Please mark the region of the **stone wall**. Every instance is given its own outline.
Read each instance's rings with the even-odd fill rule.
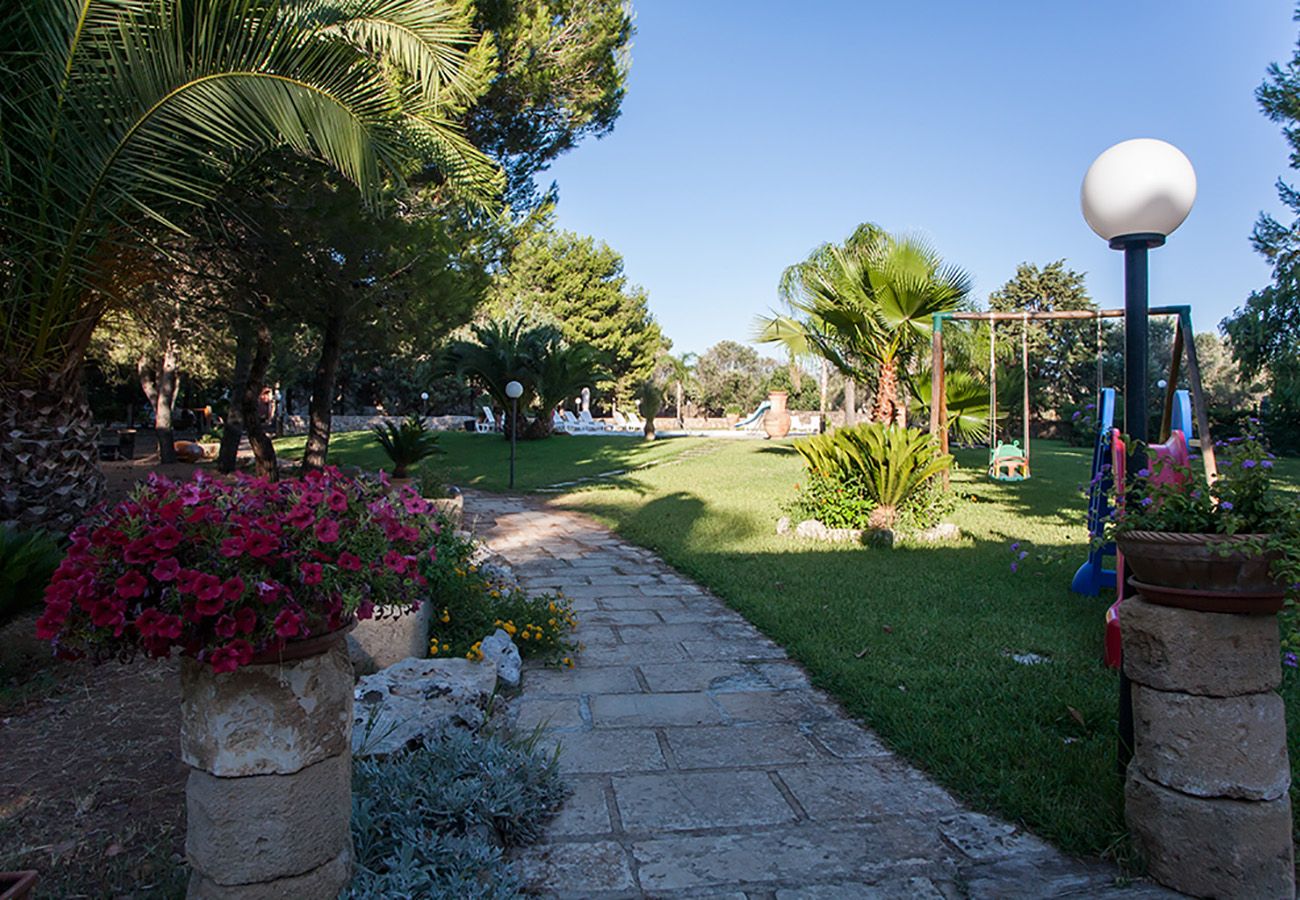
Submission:
[[[368,430],[374,426],[389,423],[400,425],[406,418],[401,416],[366,415],[333,415],[331,422],[331,433],[336,434]],[[462,430],[466,421],[474,421],[474,417],[465,415],[446,415],[426,418],[426,423],[434,430]],[[306,415],[287,415],[283,417],[285,435],[307,434],[309,421]]]

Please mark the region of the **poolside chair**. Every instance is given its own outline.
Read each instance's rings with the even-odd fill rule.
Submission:
[[[645,421],[635,413],[631,413],[626,416],[627,426],[626,430],[633,432],[643,432],[645,427]]]
[[[570,411],[566,411],[561,414],[566,427],[567,432],[574,435],[581,434],[590,433],[588,429]]]
[[[621,430],[629,430],[630,426],[628,421],[628,417],[624,415],[615,408],[612,412],[612,417],[616,429]]]
[[[484,417],[484,421],[476,421],[475,426],[476,433],[490,433],[500,430],[500,427],[496,421],[490,407],[481,407]]]
[[[568,433],[568,424],[558,411],[554,411],[552,415],[552,431],[558,433]]]
[[[579,416],[579,420],[586,430],[592,433],[603,432],[609,430],[607,423],[597,421],[592,417],[589,410],[582,410]]]

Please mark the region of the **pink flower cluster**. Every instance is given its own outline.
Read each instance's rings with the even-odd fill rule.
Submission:
[[[126,500],[73,531],[69,550],[45,593],[45,610],[37,623],[37,633],[65,657],[127,657],[140,650],[153,657],[165,657],[177,649],[223,673],[251,663],[258,654],[278,652],[286,642],[335,630],[354,617],[369,618],[376,605],[417,608],[427,583],[417,564],[438,558],[434,542],[440,526],[431,505],[408,488],[391,494],[386,483],[346,477],[333,468],[278,483],[242,477],[232,483],[200,474],[186,483],[153,476]]]

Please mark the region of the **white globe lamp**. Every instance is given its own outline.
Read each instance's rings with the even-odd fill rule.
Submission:
[[[1167,142],[1148,138],[1123,141],[1107,149],[1094,160],[1083,179],[1081,201],[1084,218],[1092,229],[1116,249],[1139,238],[1144,240],[1148,247],[1158,246],[1186,219],[1196,198],[1197,182],[1192,164],[1180,150]]]
[[[511,441],[510,458],[509,487],[513,490],[515,481],[515,467],[516,445],[518,426],[518,401],[523,392],[523,385],[518,380],[510,380],[505,387],[505,393],[512,403],[512,412],[510,422],[510,437]]]

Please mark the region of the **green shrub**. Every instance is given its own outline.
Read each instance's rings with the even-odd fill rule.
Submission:
[[[358,760],[354,765],[352,827],[356,865],[349,896],[356,898],[398,897],[516,898],[523,887],[514,868],[503,858],[504,849],[533,841],[540,836],[544,822],[561,804],[567,791],[557,772],[554,757],[541,753],[532,742],[508,742],[494,736],[482,737],[454,731],[435,745],[380,760]]]
[[[570,634],[577,621],[569,601],[558,593],[532,596],[512,585],[501,582],[471,562],[472,544],[453,535],[449,529],[444,529],[439,538],[437,563],[425,563],[424,573],[428,579],[434,608],[430,621],[430,652],[432,656],[463,656],[473,659],[481,658],[479,645],[483,638],[502,628],[511,635],[524,658],[536,658],[552,664],[572,666],[575,646]]]
[[[437,445],[437,434],[427,429],[425,421],[422,417],[412,415],[399,426],[389,422],[371,428],[381,446],[394,465],[392,475],[396,478],[406,478],[408,467],[432,455],[443,452]]]
[[[924,528],[936,523],[944,511],[933,495],[935,476],[952,466],[952,456],[940,453],[936,443],[921,429],[871,423],[798,440],[794,445],[807,467],[813,494],[804,495],[813,501],[808,508],[822,510],[814,517],[831,526],[822,513],[853,524],[832,527],[893,528],[899,525]]]
[[[851,475],[840,476],[823,474],[809,469],[805,482],[796,485],[796,498],[784,509],[796,523],[808,519],[816,519],[831,528],[862,528],[875,507],[862,479]]]
[[[56,539],[44,531],[23,531],[7,528],[0,531],[0,625],[4,624],[23,611],[37,606],[42,599],[44,590],[63,555]]]

